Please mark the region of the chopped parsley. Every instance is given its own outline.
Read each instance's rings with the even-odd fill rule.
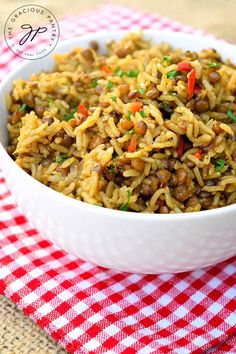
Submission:
[[[22,104],[20,108],[19,107],[19,112],[23,112],[27,107],[27,105],[26,104]]]
[[[113,86],[113,82],[110,80],[108,80],[107,87],[109,89],[111,89]]]
[[[132,193],[129,189],[127,192],[128,195],[126,203],[123,204],[120,208],[121,211],[127,211],[128,210],[128,206]]]
[[[233,123],[236,123],[236,115],[229,109],[227,112],[227,117],[232,120]]]
[[[98,79],[94,79],[93,81],[92,79],[91,86],[92,88],[96,88],[96,87],[98,84]]]
[[[126,73],[126,76],[132,78],[136,78],[139,74],[139,70],[135,69],[137,70],[133,70]]]
[[[115,173],[115,168],[114,164],[110,164],[109,169],[112,173]]]
[[[117,74],[117,76],[121,77],[125,75],[125,72],[118,67],[113,71]]]
[[[164,62],[171,63],[171,57],[169,56],[164,56],[163,59],[163,64]]]
[[[115,102],[116,102],[117,98],[117,96],[111,96],[111,100]]]
[[[162,103],[164,110],[168,113],[172,113],[172,109],[170,107],[167,102],[163,101]]]
[[[67,158],[68,160],[68,156],[66,154],[62,154],[56,158],[56,162],[59,163],[63,163]]]
[[[142,110],[139,112],[142,117],[145,118],[146,116],[145,112]]]
[[[131,120],[132,113],[133,112],[129,111],[126,117],[127,120]]]
[[[143,88],[141,88],[137,91],[142,95],[144,95],[145,92]]]
[[[136,134],[135,133],[135,132],[133,128],[125,134],[130,135]]]
[[[212,62],[208,64],[208,67],[211,68],[220,68],[221,65],[219,63],[215,62]]]
[[[135,69],[137,70],[133,70],[126,72],[122,70],[118,67],[114,70],[114,72],[115,74],[120,77],[126,76],[131,78],[133,77],[137,77],[139,73],[139,70]]]
[[[76,107],[70,111],[69,114],[64,114],[64,120],[68,121],[74,118],[74,114],[77,112],[78,108]]]
[[[224,160],[223,159],[220,159],[216,160],[215,166],[215,170],[218,172],[219,172],[224,168],[225,164]]]
[[[47,97],[47,100],[49,104],[54,105],[55,104],[55,100],[51,99],[53,98]]]
[[[173,78],[171,77],[175,78],[177,76],[178,70],[178,69],[173,69],[175,70],[170,71],[166,74],[167,78]]]

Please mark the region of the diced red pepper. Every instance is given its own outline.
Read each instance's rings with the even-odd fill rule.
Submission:
[[[188,75],[188,90],[189,98],[192,98],[194,91],[195,84],[196,78],[196,72],[194,68],[193,68]]]
[[[184,145],[185,147],[184,141],[182,136],[180,136],[180,140],[178,150],[177,148],[178,157],[180,160],[182,156],[184,151]]]
[[[199,86],[195,86],[194,89],[194,94],[199,94],[202,90],[203,89]]]
[[[199,160],[203,159],[202,158],[202,154],[203,152],[204,151],[200,150],[198,151],[193,155]]]
[[[142,107],[142,101],[137,101],[139,102],[133,102],[129,103],[129,111],[133,112],[132,113],[132,114],[136,114],[135,113],[140,111]]]
[[[78,109],[78,113],[82,114],[84,118],[87,118],[88,116],[88,111],[84,105],[83,104],[79,104]]]
[[[127,149],[129,153],[130,151],[131,153],[136,151],[137,145],[138,145],[138,141],[136,135],[134,135],[132,136]]]
[[[111,74],[112,72],[112,70],[107,66],[105,65],[101,67],[101,70],[105,72],[107,74]]]
[[[178,70],[186,72],[190,72],[192,69],[192,65],[188,62],[182,62],[178,64]]]

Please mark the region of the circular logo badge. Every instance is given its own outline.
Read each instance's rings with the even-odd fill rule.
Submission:
[[[50,11],[43,7],[38,5],[25,5],[20,7],[10,14],[5,24],[4,33],[6,42],[10,50],[18,56],[24,59],[34,60],[45,57],[47,55],[55,48],[59,39],[60,32],[58,23],[54,15]]]

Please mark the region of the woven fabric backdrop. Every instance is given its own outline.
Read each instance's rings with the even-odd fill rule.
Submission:
[[[0,171],[0,292],[15,303],[43,329],[71,353],[138,353],[143,354],[154,353],[175,353],[179,354],[196,353],[236,353],[236,275],[236,257],[215,266],[189,273],[159,275],[143,275],[114,272],[80,260],[56,247],[39,234],[17,208]],[[169,29],[175,31],[196,32],[206,35],[202,32],[158,16],[127,9],[119,6],[107,5],[83,17],[74,16],[60,20],[61,40],[85,33],[103,30],[136,29]],[[0,67],[0,78],[4,77],[9,70],[14,67],[22,60],[13,54],[2,39],[0,43],[1,62]]]

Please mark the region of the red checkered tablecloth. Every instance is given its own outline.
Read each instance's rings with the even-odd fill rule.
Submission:
[[[52,336],[57,342],[71,353],[125,353],[129,354],[170,353],[184,354],[191,353],[236,353],[236,258],[232,258],[216,266],[179,275],[167,274],[158,276],[120,273],[105,269],[83,261],[63,251],[48,241],[34,229],[27,219],[19,212],[0,172],[0,292],[15,303],[44,330]],[[145,28],[160,29],[167,28],[175,31],[196,32],[191,28],[158,16],[124,8],[119,6],[106,5],[83,17],[74,16],[60,21],[61,39],[98,30],[136,29]],[[0,79],[21,60],[6,47],[5,42],[1,40],[0,45],[1,62],[0,67]]]

